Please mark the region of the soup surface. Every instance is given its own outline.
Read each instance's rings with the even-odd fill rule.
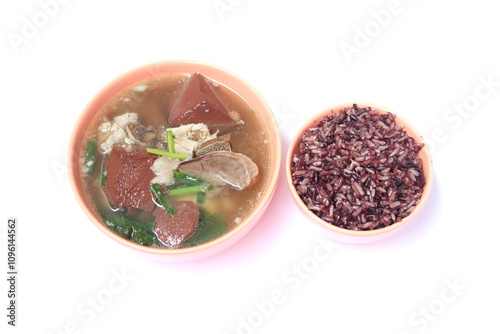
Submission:
[[[124,89],[110,100],[95,117],[86,133],[81,149],[82,175],[86,196],[105,224],[119,235],[135,242],[153,247],[188,247],[207,242],[231,230],[241,222],[258,202],[269,175],[269,142],[258,114],[241,96],[229,88],[199,74],[186,74],[182,73],[146,79]],[[141,192],[142,198],[123,201],[119,199],[129,187]],[[173,215],[161,200],[161,192],[172,205]],[[182,158],[164,157],[165,152],[182,155]],[[170,168],[158,163],[160,158],[172,164]],[[222,173],[239,173],[243,175],[227,175]],[[174,134],[169,140],[167,130]],[[206,121],[214,124],[205,124],[197,120]],[[210,120],[207,115],[216,115]],[[158,175],[158,168],[164,169]],[[194,210],[196,215],[189,214]]]

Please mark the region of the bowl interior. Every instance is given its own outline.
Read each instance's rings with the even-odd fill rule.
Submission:
[[[425,146],[421,149],[418,156],[423,160],[423,169],[426,180],[426,184],[420,201],[411,214],[404,218],[399,222],[383,228],[367,231],[355,231],[342,228],[332,225],[317,216],[309,210],[296,191],[292,182],[291,169],[293,156],[298,152],[298,145],[304,132],[308,129],[317,125],[322,120],[324,116],[329,115],[333,112],[338,112],[348,107],[352,107],[353,103],[344,103],[324,110],[318,113],[308,120],[304,124],[292,139],[286,158],[286,170],[287,182],[291,193],[294,200],[301,210],[306,216],[329,230],[345,235],[352,236],[372,236],[388,232],[398,228],[404,225],[408,222],[418,213],[425,203],[430,194],[433,180],[432,163],[428,148]],[[370,107],[377,110],[382,113],[390,112],[396,115],[395,122],[398,125],[405,125],[404,130],[419,142],[423,142],[423,138],[413,126],[407,121],[396,113],[383,107],[369,103],[356,103],[359,108]]]
[[[87,215],[101,231],[123,244],[141,251],[160,254],[184,254],[210,250],[215,253],[231,245],[244,235],[258,220],[266,208],[274,192],[276,186],[280,164],[281,148],[278,129],[272,112],[258,92],[242,79],[227,70],[208,64],[190,61],[167,61],[143,66],[124,74],[111,82],[100,91],[86,106],[76,124],[71,138],[68,157],[69,175],[73,190],[81,207]],[[80,150],[86,132],[95,116],[108,101],[125,88],[145,79],[175,73],[191,74],[198,72],[228,87],[237,93],[251,105],[262,121],[265,126],[266,135],[270,146],[270,173],[262,194],[257,204],[247,217],[237,226],[224,235],[208,243],[188,248],[171,249],[142,246],[120,237],[106,227],[101,221],[86,198],[81,177]]]

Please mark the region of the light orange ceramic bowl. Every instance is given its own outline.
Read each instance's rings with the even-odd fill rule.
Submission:
[[[71,139],[69,149],[69,175],[74,193],[83,210],[97,228],[114,240],[126,246],[141,252],[163,255],[167,260],[180,261],[200,259],[217,253],[234,244],[246,234],[258,221],[264,213],[274,193],[276,187],[280,165],[281,147],[278,128],[271,110],[259,93],[244,80],[232,73],[219,67],[204,63],[191,61],[166,61],[142,66],[124,74],[111,82],[97,93],[95,97],[90,101],[81,114],[75,126]],[[258,114],[263,122],[270,147],[270,173],[263,192],[256,206],[244,220],[226,234],[210,242],[195,247],[174,249],[149,247],[140,245],[120,237],[105,226],[98,215],[93,209],[84,192],[81,176],[80,151],[85,133],[93,118],[106,103],[123,89],[147,78],[175,73],[192,74],[198,72],[230,88],[246,100]]]
[[[306,130],[315,126],[327,115],[331,115],[332,111],[337,113],[347,107],[352,107],[353,103],[346,103],[333,106],[318,113],[305,122],[304,124],[292,139],[286,158],[286,172],[287,182],[293,198],[302,213],[310,220],[327,230],[328,234],[337,241],[351,243],[365,243],[377,241],[391,235],[405,226],[415,217],[422,208],[429,197],[432,188],[433,178],[432,162],[428,148],[425,145],[419,153],[419,158],[423,159],[423,171],[426,178],[426,182],[420,202],[415,208],[412,213],[398,222],[386,227],[374,230],[366,231],[354,231],[335,226],[321,219],[309,210],[298,194],[292,182],[291,168],[293,156],[298,152],[298,145],[303,135]],[[418,132],[409,122],[394,112],[386,108],[370,103],[356,103],[359,108],[370,106],[382,113],[390,112],[396,115],[395,121],[397,125],[405,125],[404,130],[418,142],[423,142],[422,136]]]

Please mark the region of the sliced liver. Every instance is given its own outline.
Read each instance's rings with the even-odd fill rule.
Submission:
[[[204,76],[199,73],[194,73],[186,83],[183,90],[174,105],[169,115],[168,122],[175,126],[178,126],[193,123],[203,123],[207,125],[212,133],[218,130],[222,133],[229,131],[236,123],[230,116],[226,107],[223,103],[217,96],[213,89],[212,84],[210,84]]]
[[[216,187],[228,185],[240,190],[248,187],[258,174],[258,168],[252,160],[246,156],[239,153],[218,151],[210,153],[194,159],[182,162],[177,169],[181,172],[193,176],[207,182]]]
[[[127,152],[125,149],[118,146],[114,146],[109,156],[107,168],[107,176],[105,186],[105,192],[109,202],[115,205],[151,211],[154,206],[149,188],[150,182],[155,176],[151,168],[157,157],[144,151],[135,151]]]
[[[172,204],[177,211],[173,217],[162,208],[157,208],[152,212],[156,219],[156,223],[153,231],[157,236],[157,237],[164,245],[172,247],[178,246],[180,245],[194,234],[199,218],[199,207],[192,202],[186,201],[179,201]]]

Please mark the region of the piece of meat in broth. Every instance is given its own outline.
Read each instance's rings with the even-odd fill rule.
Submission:
[[[150,154],[145,151],[128,151],[119,146],[114,146],[109,156],[107,167],[107,175],[105,185],[105,191],[108,201],[113,205],[140,209],[150,211],[154,208],[154,205],[149,188],[151,180],[156,176],[151,168],[158,156]]]
[[[191,201],[178,201],[172,203],[177,212],[173,216],[168,213],[162,208],[156,208],[153,212],[154,217],[155,215],[156,221],[154,231],[158,238],[164,245],[172,247],[178,246],[180,245],[194,234],[199,218],[199,207]]]
[[[193,176],[207,182],[216,187],[224,186],[228,185],[239,190],[241,190],[249,186],[258,175],[258,167],[250,158],[240,153],[215,151],[194,159],[182,162],[178,165],[178,170],[183,173]]]
[[[213,134],[217,131],[221,133],[226,133],[237,123],[231,116],[226,107],[216,94],[212,86],[202,74],[198,73],[194,73],[185,84],[184,88],[174,105],[169,115],[169,123],[178,126],[193,123],[205,123]]]

